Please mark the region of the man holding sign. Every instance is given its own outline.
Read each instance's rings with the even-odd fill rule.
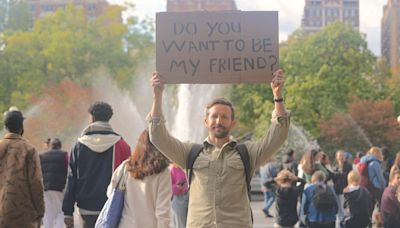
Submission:
[[[208,228],[212,227],[247,228],[252,227],[252,217],[246,181],[246,168],[236,148],[237,142],[231,135],[231,130],[236,124],[233,105],[226,99],[216,99],[207,106],[204,123],[208,131],[208,136],[202,144],[202,150],[194,161],[192,181],[190,187],[187,227],[201,227]],[[283,94],[284,78],[282,70],[278,70],[273,75],[271,86],[274,97],[275,109],[272,115],[272,122],[270,127],[263,138],[256,142],[245,142],[249,159],[249,172],[252,176],[257,168],[271,158],[287,138],[289,126],[289,115],[283,104]],[[151,142],[166,156],[183,168],[188,168],[188,158],[194,144],[182,142],[170,135],[165,126],[162,111],[162,98],[164,86],[163,77],[156,71],[150,80],[153,87],[153,105],[148,119]]]

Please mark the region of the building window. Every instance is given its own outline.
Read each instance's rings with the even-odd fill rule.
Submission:
[[[42,5],[42,10],[46,12],[51,12],[53,9],[54,8],[50,5]]]
[[[87,10],[90,11],[95,11],[96,9],[96,4],[88,4],[87,6]]]

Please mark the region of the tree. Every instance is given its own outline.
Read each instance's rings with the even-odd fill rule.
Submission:
[[[318,138],[320,133],[318,126],[320,121],[329,119],[333,114],[339,111],[345,111],[353,96],[372,99],[384,95],[384,85],[381,90],[368,79],[374,74],[375,58],[371,51],[367,49],[367,43],[364,36],[349,26],[337,22],[329,25],[321,32],[309,35],[296,31],[290,36],[287,42],[280,44],[280,66],[285,72],[286,77],[285,96],[286,105],[292,112],[292,120],[312,134],[313,137]],[[241,131],[252,131],[260,126],[260,121],[268,121],[269,111],[273,106],[269,83],[267,83],[262,85],[242,85],[234,86],[231,95],[233,101],[239,108],[238,118],[246,126],[239,126]],[[263,116],[263,112],[268,114]]]
[[[375,63],[375,58],[371,51],[367,48],[367,42],[363,36],[352,28],[339,22],[328,25],[324,30],[318,33],[307,35],[297,32],[281,47],[281,65],[284,69],[287,76],[287,84],[286,88],[288,96],[286,98],[287,104],[294,113],[293,119],[311,133],[315,137],[319,137],[319,132],[318,123],[322,120],[329,119],[333,113],[346,110],[347,104],[351,101],[351,97],[355,95],[361,98],[373,98],[377,90],[367,79],[367,75],[371,75],[373,71],[372,67]]]
[[[322,121],[319,125],[322,137],[320,139],[324,144],[324,149],[331,150],[343,149],[353,151],[365,151],[372,146],[387,146],[393,151],[398,151],[400,148],[398,141],[400,137],[400,129],[399,129],[394,110],[393,102],[388,99],[376,101],[373,101],[361,99],[357,99],[350,104],[347,113],[335,113],[328,121]]]
[[[58,84],[48,85],[40,96],[31,98],[32,105],[27,113],[28,117],[25,123],[25,132],[24,136],[37,148],[41,148],[44,140],[49,137],[57,137],[63,140],[63,148],[69,148],[76,139],[76,136],[80,134],[81,128],[86,122],[84,117],[87,116],[87,108],[93,101],[93,89],[83,87],[76,83],[66,79]]]
[[[99,69],[105,69],[114,80],[123,88],[132,84],[134,72],[142,61],[146,59],[148,52],[144,52],[139,55],[132,55],[142,49],[150,49],[154,47],[153,39],[149,35],[148,29],[131,20],[125,25],[122,20],[121,15],[124,8],[120,6],[110,6],[106,8],[102,15],[94,20],[87,19],[82,8],[69,5],[64,9],[60,9],[46,17],[36,21],[32,31],[15,31],[4,34],[4,48],[0,50],[0,79],[1,84],[7,85],[5,90],[0,92],[0,107],[6,107],[12,104],[18,106],[23,109],[29,106],[31,97],[40,95],[49,84],[57,84],[67,79],[84,86],[90,86],[96,78],[95,72]],[[131,26],[137,26],[141,28],[134,31],[129,30]]]

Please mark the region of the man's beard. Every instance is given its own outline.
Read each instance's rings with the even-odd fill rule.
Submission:
[[[225,127],[221,125],[216,126],[219,127],[223,129],[221,132],[214,132],[214,136],[219,139],[222,139],[227,137],[229,133],[230,129],[228,129]]]

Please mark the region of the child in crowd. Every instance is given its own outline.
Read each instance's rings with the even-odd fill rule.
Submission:
[[[360,175],[355,171],[350,171],[347,177],[348,186],[343,190],[344,196],[344,200],[345,216],[342,223],[345,228],[364,228],[371,224],[371,215],[372,213],[370,209],[371,207],[371,198],[369,193],[367,189],[359,185],[360,183]]]
[[[278,173],[276,178],[270,182],[275,182],[277,185],[275,189],[276,200],[275,211],[275,222],[274,227],[292,227],[298,222],[297,205],[298,199],[302,192],[306,183],[306,181],[300,178],[296,177],[293,173],[288,170],[283,170]],[[296,186],[296,182],[300,182],[298,186]]]

